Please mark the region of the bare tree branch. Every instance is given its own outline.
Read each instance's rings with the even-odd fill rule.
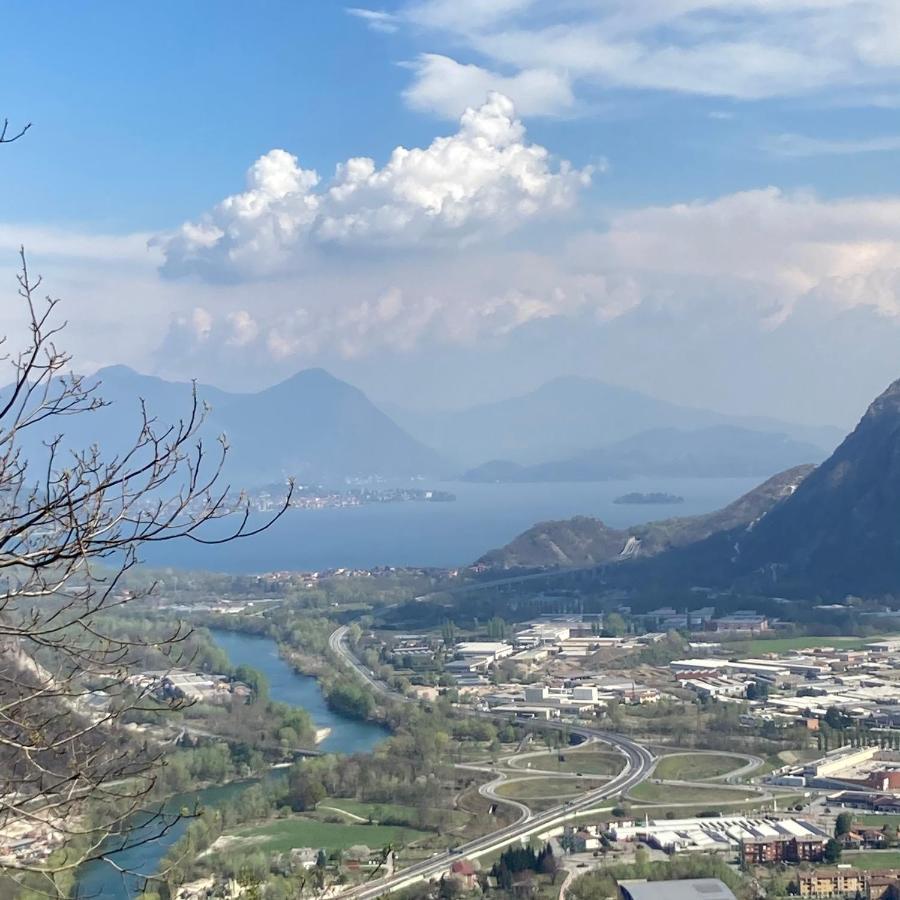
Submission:
[[[129,847],[129,840],[148,841],[146,827],[139,839],[128,828],[136,813],[158,818],[160,836],[172,825],[151,802],[166,748],[153,740],[137,739],[125,726],[130,713],[171,708],[178,704],[159,704],[156,684],[135,680],[136,662],[149,646],[176,665],[191,630],[176,622],[164,638],[123,636],[108,627],[108,614],[149,594],[123,590],[123,577],[139,564],[141,547],[182,538],[200,544],[217,544],[263,532],[289,508],[292,485],[282,508],[259,526],[251,524],[249,503],[220,481],[229,446],[222,436],[211,450],[199,436],[207,411],[194,390],[183,418],[173,424],[160,424],[141,401],[139,426],[130,445],[105,455],[98,446],[70,447],[64,429],[70,416],[91,416],[106,406],[97,384],[71,372],[71,357],[55,345],[64,324],[54,322],[58,299],[37,297],[41,279],[31,277],[23,250],[17,286],[28,324],[23,348],[0,357],[12,370],[9,386],[0,390],[0,835],[21,827],[59,845],[60,852],[48,858],[12,853],[0,858],[0,880],[38,879],[33,888],[57,897],[58,877],[93,859],[109,860],[111,848]],[[8,139],[5,121],[0,141],[14,140],[27,130]]]
[[[7,143],[11,143],[16,141],[24,135],[32,126],[30,122],[23,126],[18,132],[11,135],[8,133],[9,125],[8,119],[4,118],[2,125],[0,128],[0,144]]]

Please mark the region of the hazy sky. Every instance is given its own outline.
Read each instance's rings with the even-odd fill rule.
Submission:
[[[332,2],[8,2],[2,13],[7,40],[0,58],[0,119],[35,125],[22,141],[0,148],[0,275],[6,291],[0,326],[15,329],[15,249],[24,242],[49,291],[66,299],[70,343],[82,371],[119,361],[172,378],[192,376],[227,387],[257,387],[308,366],[323,365],[382,399],[409,405],[458,405],[520,392],[561,373],[593,375],[680,402],[816,422],[849,423],[900,370],[900,20],[893,0],[405,0],[355,8]]]

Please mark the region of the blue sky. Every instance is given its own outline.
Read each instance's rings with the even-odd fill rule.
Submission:
[[[11,2],[4,6],[7,33],[24,36],[7,47],[0,62],[5,118],[37,123],[30,144],[8,153],[0,177],[6,205],[37,221],[87,223],[116,231],[165,228],[215,203],[225,192],[239,188],[248,163],[273,147],[291,148],[306,166],[327,172],[348,155],[364,154],[383,161],[396,145],[422,146],[434,136],[441,117],[409,108],[401,94],[414,78],[406,65],[421,52],[453,53],[451,36],[412,29],[378,34],[336,2],[263,2],[252,5],[164,1],[152,4]],[[889,192],[900,188],[899,150],[848,156],[786,156],[766,150],[767,141],[789,132],[830,140],[900,137],[896,106],[867,106],[865,92],[826,90],[753,102],[732,97],[626,89],[585,90],[582,106],[528,121],[531,138],[579,164],[605,157],[613,175],[594,186],[598,201],[616,206],[690,200],[766,184],[814,188],[823,196]],[[386,3],[377,9],[400,10],[404,4]]]
[[[890,0],[649,0],[637,5],[620,0],[400,0],[354,9],[334,2],[11,3],[4,4],[4,31],[15,36],[0,58],[0,117],[35,125],[23,140],[0,149],[0,275],[11,281],[16,244],[23,242],[69,307],[71,343],[85,369],[121,361],[171,377],[197,377],[226,386],[256,386],[310,365],[323,365],[393,402],[460,404],[507,394],[573,371],[635,386],[679,402],[825,422],[848,422],[884,381],[900,375],[893,350],[900,314],[900,28]],[[8,309],[1,324],[16,327]]]

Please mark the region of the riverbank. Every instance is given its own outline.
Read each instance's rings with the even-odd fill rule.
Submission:
[[[285,778],[286,768],[268,771],[263,777],[193,789],[173,796],[165,805],[171,823],[166,833],[158,837],[159,823],[137,821],[132,833],[131,847],[109,855],[116,865],[98,861],[86,864],[79,872],[78,888],[82,896],[101,897],[105,900],[131,900],[140,894],[145,877],[121,873],[117,867],[128,873],[151,875],[157,871],[164,856],[185,833],[192,819],[177,817],[183,809],[214,808],[232,800],[250,787],[272,778]],[[319,730],[329,729],[318,748],[325,752],[346,754],[370,752],[390,734],[384,727],[342,716],[328,706],[314,677],[297,673],[280,655],[275,641],[266,636],[211,629],[214,640],[224,649],[233,665],[249,665],[267,677],[271,699],[307,710]]]
[[[275,700],[305,709],[310,715],[316,727],[332,729],[329,735],[318,747],[325,752],[351,753],[370,752],[380,741],[390,736],[386,725],[350,716],[328,703],[319,680],[325,669],[319,666],[316,675],[301,672],[293,663],[297,651],[289,650],[291,662],[282,655],[282,646],[269,637],[216,628],[209,630],[217,644],[223,648],[234,665],[249,665],[262,672],[269,684],[269,695]]]

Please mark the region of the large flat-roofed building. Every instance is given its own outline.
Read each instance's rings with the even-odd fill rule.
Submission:
[[[536,623],[516,634],[514,640],[517,645],[524,647],[533,647],[548,644],[554,644],[569,639],[572,629],[570,624],[549,623]]]
[[[841,791],[828,797],[829,803],[838,804],[843,807],[871,810],[875,812],[900,814],[900,798],[871,791]]]
[[[618,883],[621,900],[736,900],[734,893],[720,879],[706,878],[665,881],[623,880]]]
[[[457,644],[454,650],[457,658],[482,657],[497,660],[510,656],[513,652],[513,646],[504,642],[464,642]]]
[[[448,662],[443,666],[446,672],[456,678],[463,676],[486,672],[489,668],[491,661],[488,657],[473,656]]]
[[[668,853],[684,851],[737,851],[749,862],[803,861],[820,859],[829,835],[815,825],[804,820],[785,817],[724,816],[717,818],[696,817],[692,818],[617,822],[609,823],[608,830],[616,840],[640,840]]]
[[[723,616],[710,622],[710,626],[716,631],[723,632],[741,632],[756,633],[766,631],[770,628],[767,616],[759,615],[752,611],[739,611],[734,614]]]
[[[516,663],[523,666],[527,669],[538,666],[549,659],[551,651],[550,647],[542,646],[534,646],[514,653],[510,658]]]
[[[807,764],[804,768],[803,773],[807,783],[815,786],[859,788],[884,793],[900,793],[900,752],[876,747],[865,748],[845,748],[831,753],[820,759]]]

